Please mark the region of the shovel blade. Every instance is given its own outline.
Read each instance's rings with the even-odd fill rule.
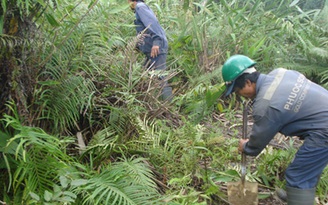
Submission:
[[[228,201],[230,205],[258,205],[258,184],[253,182],[249,182],[245,181],[244,186],[243,185],[241,181],[237,182],[229,182],[227,187],[228,195]]]

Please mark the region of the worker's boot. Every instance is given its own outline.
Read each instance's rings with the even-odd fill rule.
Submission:
[[[276,194],[279,198],[281,200],[284,202],[287,202],[287,194],[285,190],[281,188],[277,188],[275,192]]]
[[[287,204],[290,205],[312,205],[314,204],[315,194],[315,188],[309,189],[300,189],[291,187],[287,187]]]

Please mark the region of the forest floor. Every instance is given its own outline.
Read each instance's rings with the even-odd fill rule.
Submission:
[[[278,197],[273,189],[269,189],[259,183],[258,184],[258,205],[287,205],[287,203],[278,198]],[[281,148],[281,143],[284,143],[281,141],[287,140],[283,135],[279,135],[279,134],[270,142],[271,146],[273,146],[277,148]],[[221,203],[221,202],[217,205],[233,205],[227,201],[225,204],[225,202]],[[223,188],[222,192],[223,191],[228,197],[228,193],[227,188]],[[246,157],[250,164],[252,160],[252,157]],[[300,144],[302,142],[298,141],[297,140],[296,144]],[[255,163],[253,169],[257,169]],[[235,204],[238,205],[245,205],[245,203],[243,204]],[[247,204],[252,204],[248,202],[247,202]],[[253,204],[251,205],[255,205],[257,204]],[[225,187],[227,186],[222,186]]]
[[[287,203],[278,198],[279,197],[275,194],[275,190],[269,189],[259,183],[258,184],[258,205],[287,205]],[[278,134],[271,142],[271,146],[273,146],[277,148],[281,148],[283,145],[282,146],[283,141],[287,140],[287,138],[282,135]],[[232,205],[227,202],[229,201],[223,202],[222,203],[222,198],[219,203],[213,203],[213,205]],[[228,196],[227,185],[224,185],[220,187],[225,187],[221,190],[227,195],[225,196]],[[252,163],[253,160],[252,157],[247,157],[248,163]],[[301,142],[300,141],[296,139],[296,144],[301,144]],[[243,204],[235,204],[238,205],[245,205],[245,203]],[[256,169],[256,167],[253,168]],[[247,203],[250,204],[252,203]]]
[[[258,205],[287,205],[287,203],[278,198],[278,197],[273,189],[269,189],[259,183],[258,184]],[[287,145],[290,138],[278,133],[271,141],[268,146],[270,146],[275,149],[287,149],[286,145]],[[248,118],[247,129],[248,133],[249,133],[252,127],[253,121],[252,119],[249,115]],[[303,141],[300,141],[298,137],[293,137],[294,142],[293,146],[297,147],[301,146],[302,142]],[[247,156],[247,163],[251,163],[254,164],[253,168],[251,169],[256,169],[256,162],[254,161],[254,157]],[[225,201],[221,199],[219,203],[214,201],[213,205],[232,205],[227,201]],[[220,187],[225,187],[221,190],[228,196],[227,185],[224,185]],[[230,130],[226,130],[227,133],[224,135],[227,137],[233,137],[230,132]],[[239,130],[240,136],[242,132],[242,126],[240,126]],[[237,205],[245,205],[245,203],[241,204],[234,204]],[[247,204],[251,204],[252,203],[246,202]],[[239,118],[242,118],[241,114]]]

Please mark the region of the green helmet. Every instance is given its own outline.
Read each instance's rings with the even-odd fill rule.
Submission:
[[[227,86],[226,96],[230,94],[233,90],[233,87],[235,83],[235,80],[248,68],[252,67],[257,63],[248,57],[243,55],[233,55],[225,62],[222,68],[222,75],[223,79]]]

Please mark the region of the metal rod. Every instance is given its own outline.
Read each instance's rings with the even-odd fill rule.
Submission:
[[[247,135],[247,122],[248,106],[248,102],[244,102],[246,103],[243,103],[243,122],[242,135],[242,139],[246,139]],[[244,152],[242,152],[241,155],[241,176],[242,186],[244,187],[245,182],[246,170],[246,156]]]

